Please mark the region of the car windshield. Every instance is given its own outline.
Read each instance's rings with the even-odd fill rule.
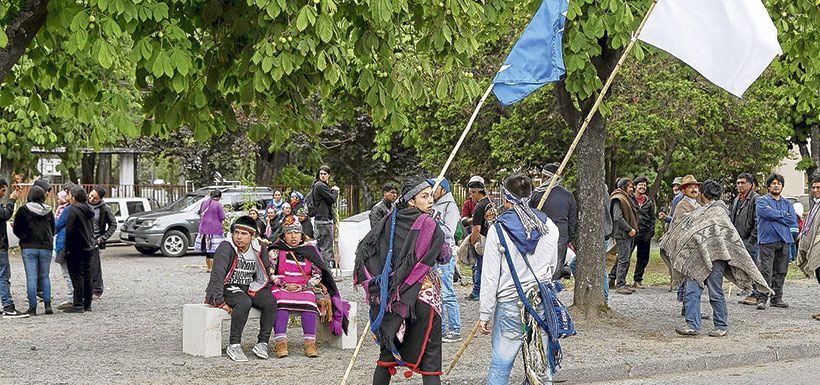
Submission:
[[[164,210],[175,211],[179,211],[184,209],[200,201],[204,196],[200,195],[188,194],[176,201],[169,204],[163,208]]]

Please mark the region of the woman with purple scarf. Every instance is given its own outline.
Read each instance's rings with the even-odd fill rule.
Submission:
[[[302,231],[301,225],[297,218],[291,215],[285,218],[282,226],[283,232],[271,247],[269,254],[271,265],[272,294],[277,301],[278,308],[274,325],[275,353],[280,358],[288,356],[287,326],[291,313],[299,313],[304,336],[304,355],[315,359],[319,354],[316,345],[316,329],[320,312],[316,292],[326,290],[329,297],[332,314],[330,321],[330,330],[335,335],[347,334],[349,303],[342,300],[331,272],[327,267],[314,243],[308,242]]]
[[[195,248],[197,252],[205,253],[207,270],[209,273],[213,265],[213,257],[217,248],[224,239],[224,230],[222,224],[226,216],[222,204],[220,203],[221,193],[219,190],[215,190],[210,193],[210,199],[207,199],[202,202],[198,211],[200,218],[197,237],[195,243]]]
[[[366,292],[366,300],[370,306],[371,330],[380,346],[380,354],[373,378],[373,384],[389,384],[397,366],[403,366],[410,370],[403,374],[408,378],[414,373],[421,374],[425,385],[440,384],[442,352],[441,315],[441,288],[440,279],[434,267],[435,263],[448,263],[450,256],[443,232],[429,214],[433,205],[432,188],[423,177],[404,181],[396,208],[368,233],[357,249],[353,284],[362,286]]]

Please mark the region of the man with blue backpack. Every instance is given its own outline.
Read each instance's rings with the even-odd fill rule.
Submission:
[[[541,212],[530,208],[528,204],[533,190],[530,178],[521,174],[513,174],[504,180],[501,191],[506,209],[489,230],[486,241],[481,280],[480,307],[480,323],[482,334],[492,334],[492,356],[487,378],[487,385],[507,384],[518,352],[523,348],[523,355],[526,380],[533,384],[544,384],[550,382],[562,355],[558,339],[575,333],[566,308],[557,300],[557,293],[561,288],[560,284],[551,280],[557,267],[559,230],[556,225]]]

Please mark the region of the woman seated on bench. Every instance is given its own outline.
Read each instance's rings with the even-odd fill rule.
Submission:
[[[331,310],[330,330],[336,335],[347,331],[349,303],[342,301],[331,273],[326,266],[315,244],[307,241],[303,234],[301,225],[297,218],[291,215],[285,218],[282,224],[282,234],[271,247],[269,254],[271,262],[271,278],[273,283],[271,291],[279,304],[274,325],[275,353],[280,358],[289,356],[286,331],[291,312],[300,312],[302,328],[304,333],[304,354],[308,357],[319,357],[315,342],[317,324],[320,311],[315,292],[323,293],[323,287],[328,293]]]

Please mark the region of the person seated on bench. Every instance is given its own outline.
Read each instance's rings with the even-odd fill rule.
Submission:
[[[221,308],[231,314],[230,337],[226,353],[231,360],[238,362],[244,362],[248,360],[241,347],[241,338],[251,307],[261,310],[260,327],[257,343],[251,351],[261,359],[268,359],[268,346],[277,308],[276,302],[270,291],[269,261],[266,247],[255,238],[257,230],[256,221],[248,216],[241,216],[234,222],[230,239],[222,242],[217,248],[214,255],[214,262],[206,292],[206,302],[212,306]]]
[[[304,339],[304,355],[315,359],[319,354],[315,344],[316,336],[317,320],[320,314],[329,314],[330,330],[334,335],[341,335],[342,330],[347,333],[349,303],[342,301],[331,272],[327,267],[314,242],[308,242],[302,231],[302,226],[295,216],[291,215],[284,218],[282,226],[282,233],[271,247],[270,258],[273,284],[271,290],[278,303],[278,308],[274,325],[275,353],[280,358],[288,356],[287,327],[291,311],[300,313]],[[329,297],[321,307],[317,303],[317,294],[323,298]]]

